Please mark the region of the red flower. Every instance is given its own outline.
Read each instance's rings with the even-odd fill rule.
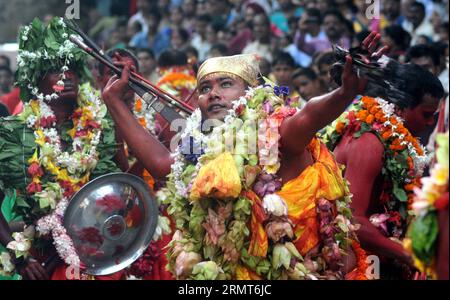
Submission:
[[[394,223],[396,227],[397,226],[398,227],[402,225],[401,222],[401,216],[398,211],[393,211],[391,212],[390,213],[390,219],[389,217],[388,222]]]
[[[49,117],[45,117],[41,118],[39,122],[41,127],[48,128],[52,127],[53,125],[56,121],[56,117],[55,116],[51,116]]]
[[[101,199],[97,200],[96,205],[103,208],[104,212],[111,213],[117,210],[125,209],[125,205],[121,198],[116,195],[106,195]]]
[[[241,116],[245,108],[245,106],[241,104],[236,110],[236,114],[239,116]]]
[[[348,117],[349,122],[351,122],[351,123],[357,120],[356,119],[355,113],[354,111],[350,111],[347,117]]]
[[[87,124],[88,129],[90,126],[90,128],[99,129],[100,127],[100,126],[97,122],[93,121],[89,121]]]
[[[129,274],[140,278],[151,275],[154,267],[155,262],[158,260],[162,253],[159,247],[153,242],[152,242],[142,256],[132,264],[129,270]]]
[[[75,134],[75,137],[82,137],[87,136],[88,132],[87,130],[79,130],[81,131],[77,131]]]
[[[124,252],[125,248],[123,247],[125,246],[120,245],[116,246],[115,251],[113,255],[114,256],[118,255]]]
[[[60,184],[61,186],[64,190],[63,196],[69,198],[75,193],[74,187],[72,185],[69,181],[60,181]]]
[[[123,232],[124,230],[123,225],[119,223],[113,223],[108,229],[108,230],[111,235],[111,236],[115,236]]]
[[[76,252],[81,256],[88,256],[101,258],[105,255],[104,251],[99,251],[98,248],[85,245],[80,245],[76,246]],[[83,265],[82,269],[84,269],[86,267]]]
[[[82,114],[82,111],[83,110],[79,109],[75,111],[72,116],[72,119],[77,119],[81,118]]]
[[[80,241],[85,242],[91,243],[99,246],[104,243],[103,242],[103,238],[98,229],[93,227],[89,227],[79,230],[77,234]]]
[[[53,86],[53,90],[56,92],[62,92],[65,88],[64,86],[54,85]]]
[[[28,195],[32,195],[39,192],[42,192],[42,188],[41,184],[33,182],[27,186],[27,193]]]
[[[134,205],[128,213],[125,219],[127,226],[130,228],[140,225],[141,221],[142,221],[142,215],[140,211],[139,206],[135,205]]]
[[[447,192],[441,196],[437,201],[435,201],[434,205],[437,210],[440,211],[447,209],[448,209],[449,203],[449,192]]]
[[[28,174],[32,177],[41,177],[45,174],[44,173],[42,169],[38,163],[35,162],[31,164],[28,169]]]

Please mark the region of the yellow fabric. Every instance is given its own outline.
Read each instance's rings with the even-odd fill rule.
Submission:
[[[142,176],[142,177],[150,188],[151,188],[152,192],[154,190],[155,182],[154,178],[153,177],[148,171],[144,169]]]
[[[348,190],[340,169],[333,156],[323,143],[316,139],[313,139],[308,148],[314,159],[314,164],[308,167],[296,178],[286,183],[277,194],[284,199],[288,207],[288,215],[290,219],[294,224],[294,229],[296,237],[294,243],[301,254],[304,255],[319,243],[319,226],[316,211],[316,204],[319,199],[324,198],[330,201],[336,200],[346,195]]]
[[[236,269],[236,280],[261,280],[263,279],[259,276],[254,272],[253,272],[246,267],[241,265],[238,265]]]
[[[244,196],[252,202],[252,211],[251,220],[250,224],[251,232],[250,244],[248,250],[249,255],[260,257],[266,257],[268,250],[268,237],[263,224],[266,218],[262,202],[258,196],[253,192],[253,191],[249,190],[244,193]]]
[[[237,198],[242,190],[241,180],[235,163],[232,155],[228,152],[224,152],[201,168],[198,175],[195,180],[190,195],[190,199],[194,201],[204,198],[211,198],[222,199]]]
[[[258,57],[253,54],[243,54],[239,55],[222,57],[218,57],[207,59],[200,67],[197,76],[197,81],[200,82],[200,80],[209,75],[216,73],[227,73],[232,74],[238,76],[251,85],[256,85],[258,76],[260,72],[259,67]]]

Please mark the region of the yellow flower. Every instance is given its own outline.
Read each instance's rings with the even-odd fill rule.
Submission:
[[[39,115],[40,111],[40,109],[39,102],[35,100],[31,100],[33,101],[30,101],[30,106],[32,110],[34,115]]]
[[[42,130],[41,131],[40,129],[35,132],[38,137],[35,141],[35,143],[39,145],[39,146],[43,146],[45,143],[45,136]]]
[[[49,161],[43,166],[52,174],[58,176],[60,172],[59,168],[51,161]]]
[[[91,131],[90,131],[87,136],[88,140],[91,141],[94,137],[94,133]]]
[[[74,139],[75,135],[77,130],[75,126],[74,128],[73,128],[67,132],[69,136],[73,139]]]
[[[57,175],[57,179],[60,180],[69,182],[73,185],[78,184],[81,180],[73,178],[69,175],[66,169],[62,169],[64,170],[58,170],[57,174],[54,175]],[[86,176],[88,176],[87,174]]]
[[[412,253],[412,240],[409,238],[404,238],[402,243],[403,245],[403,247],[407,252]]]
[[[36,149],[33,155],[28,161],[28,162],[30,165],[34,163],[38,163],[39,165],[38,153],[37,149]]]
[[[236,269],[236,280],[262,280],[262,278],[255,273],[250,270],[246,267],[241,265],[238,265]]]
[[[233,156],[228,152],[226,152],[221,154],[215,159],[203,166],[200,170],[195,180],[191,191],[190,198],[191,200],[196,201],[205,198],[227,199],[238,197],[242,189],[241,181],[239,175]]]
[[[444,166],[440,166],[440,167],[434,167],[431,173],[432,177],[434,183],[440,186],[441,186],[445,185],[448,181],[449,175],[449,171],[448,167]]]
[[[264,170],[269,174],[276,174],[278,171],[280,167],[280,164],[278,163],[279,164],[271,165],[264,166]]]

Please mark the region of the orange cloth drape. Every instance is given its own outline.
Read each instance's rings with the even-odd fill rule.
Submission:
[[[323,143],[316,139],[313,139],[308,148],[314,159],[314,164],[308,167],[296,178],[286,183],[277,194],[284,199],[288,207],[288,217],[293,222],[296,239],[294,243],[301,254],[304,255],[319,243],[319,225],[316,212],[316,206],[317,200],[324,198],[330,201],[336,200],[344,196],[347,192],[347,188],[340,169],[333,156]]]

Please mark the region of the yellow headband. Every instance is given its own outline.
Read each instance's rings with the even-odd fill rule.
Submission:
[[[240,55],[221,57],[217,57],[208,59],[200,66],[197,76],[197,81],[200,82],[200,80],[209,75],[216,73],[226,73],[235,75],[241,78],[249,84],[249,85],[254,86],[258,84],[258,80],[257,79],[260,72],[259,67],[259,59],[257,55],[251,54],[246,54]]]

